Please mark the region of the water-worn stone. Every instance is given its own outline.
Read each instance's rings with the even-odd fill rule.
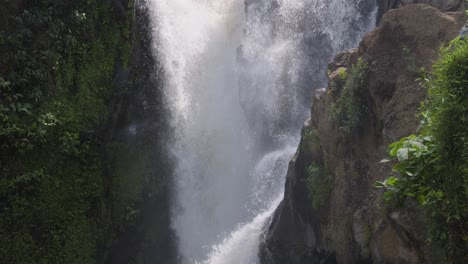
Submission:
[[[358,48],[338,55],[329,67],[330,87],[318,90],[313,97],[312,116],[304,128],[299,150],[290,164],[286,180],[285,197],[273,216],[260,247],[260,257],[263,264],[280,263],[441,263],[437,251],[430,248],[424,243],[426,233],[424,217],[414,204],[408,204],[405,209],[385,208],[381,190],[373,188],[373,182],[386,178],[391,172],[391,165],[378,163],[385,158],[388,144],[415,131],[419,123],[416,116],[420,103],[425,98],[425,91],[416,81],[421,68],[428,70],[439,55],[440,47],[458,35],[466,20],[464,12],[443,13],[428,5],[416,4],[389,11],[382,19],[379,27],[364,38]],[[343,76],[340,72],[346,70],[346,79],[350,78],[352,68],[359,57],[368,64],[368,73],[364,81],[362,94],[365,94],[365,115],[356,127],[346,131],[341,129],[332,114],[332,108],[346,87],[346,81],[339,81]],[[332,190],[326,203],[318,208],[313,208],[305,183],[307,176],[307,168],[313,163],[324,165],[325,172],[333,176]]]

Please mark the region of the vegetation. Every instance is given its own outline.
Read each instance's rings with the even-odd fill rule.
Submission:
[[[317,209],[325,205],[328,200],[329,202],[329,198],[332,188],[332,180],[330,176],[326,174],[324,168],[315,164],[313,164],[307,168],[307,172],[306,185],[309,192],[309,198],[311,199],[313,208]]]
[[[467,263],[468,227],[468,99],[468,40],[457,39],[442,51],[441,59],[435,63],[432,73],[424,78],[424,83],[428,90],[428,96],[422,107],[422,125],[419,134],[406,137],[390,145],[390,159],[384,161],[396,160],[397,164],[393,168],[397,174],[381,182],[377,182],[375,186],[386,189],[385,196],[387,200],[393,200],[401,205],[405,199],[416,199],[426,211],[431,221],[430,232],[428,241],[436,243],[445,250],[447,263]]]
[[[339,69],[339,77],[344,80],[347,78],[347,73],[346,68],[342,68],[344,67],[340,68]]]
[[[341,130],[348,132],[356,128],[364,117],[367,112],[366,83],[368,68],[367,62],[360,58],[356,64],[352,66],[349,74],[343,69],[340,70],[339,75],[341,79],[347,78],[345,86],[336,102],[332,106],[332,118],[337,121]]]
[[[319,137],[317,131],[313,129],[303,129],[301,133],[301,139],[302,139],[299,146],[301,151],[307,151],[310,146],[311,143],[319,143]]]
[[[95,263],[98,257],[97,247],[106,243],[107,221],[101,213],[105,187],[101,155],[102,137],[99,131],[109,118],[108,103],[115,89],[112,83],[115,62],[120,59],[125,66],[129,57],[131,20],[130,14],[124,22],[113,17],[110,1],[69,1],[48,0],[44,1],[2,1],[0,9],[9,11],[9,16],[0,27],[0,237],[0,263]]]

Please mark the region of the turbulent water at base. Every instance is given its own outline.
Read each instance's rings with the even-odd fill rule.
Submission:
[[[145,0],[152,20],[155,55],[164,67],[164,92],[169,109],[173,135],[166,141],[176,162],[174,181],[175,196],[172,208],[172,224],[178,238],[181,263],[234,264],[258,263],[257,251],[262,230],[282,197],[287,166],[299,142],[301,126],[310,114],[310,98],[314,89],[326,86],[326,66],[334,53],[355,46],[364,33],[372,28],[376,10],[374,0],[164,0],[163,0]]]

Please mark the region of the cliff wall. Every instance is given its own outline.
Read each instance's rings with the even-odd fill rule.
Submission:
[[[151,51],[151,30],[148,26],[147,10],[136,5],[142,1],[115,0],[97,1],[28,1],[16,0],[0,2],[0,263],[155,263],[170,263],[175,255],[172,232],[169,227],[170,160],[160,142],[167,128],[161,92],[160,68]]]
[[[289,167],[286,182],[285,197],[276,211],[260,246],[261,263],[441,263],[441,257],[437,249],[431,248],[425,242],[426,236],[425,219],[415,204],[408,203],[401,209],[389,207],[384,203],[381,192],[373,187],[374,182],[386,178],[391,172],[390,165],[378,162],[386,157],[387,146],[396,140],[415,132],[418,126],[417,114],[420,103],[425,98],[425,91],[418,83],[421,68],[430,71],[432,63],[438,58],[440,47],[457,36],[465,21],[464,12],[443,13],[435,8],[420,3],[389,11],[383,16],[378,28],[364,37],[358,48],[338,54],[329,66],[329,87],[315,91],[311,112],[312,118],[305,123],[299,148]]]

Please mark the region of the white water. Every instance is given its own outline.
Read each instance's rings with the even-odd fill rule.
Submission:
[[[373,21],[362,17],[357,10],[356,0],[256,0],[245,9],[244,0],[147,0],[154,31],[155,55],[164,66],[165,94],[172,121],[173,135],[167,142],[176,160],[175,177],[175,203],[172,210],[172,222],[179,240],[180,262],[189,264],[196,263],[219,264],[258,263],[257,253],[261,230],[281,199],[288,162],[298,143],[302,124],[309,114],[309,99],[313,89],[325,85],[325,68],[333,53],[354,45]]]
[[[251,220],[238,226],[234,231],[224,238],[222,242],[214,246],[207,260],[202,263],[209,264],[253,264],[257,263],[258,259],[257,253],[261,235],[262,228],[267,220],[276,208],[283,197],[282,192],[282,183],[277,182],[285,175],[288,162],[295,148],[287,147],[286,148],[272,152],[264,156],[258,163],[252,173],[252,179],[254,182],[250,207],[249,209],[254,210],[255,217]]]

